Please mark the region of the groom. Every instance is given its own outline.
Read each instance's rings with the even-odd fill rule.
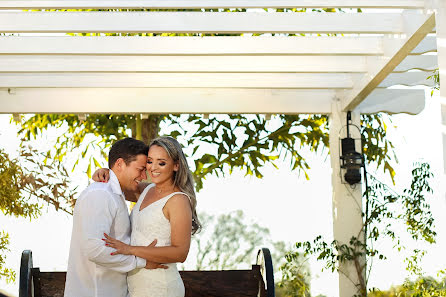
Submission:
[[[109,156],[110,179],[108,183],[93,183],[82,192],[75,205],[73,217],[73,225],[64,297],[127,297],[127,287],[126,276],[128,272],[136,268],[159,268],[159,265],[131,255],[111,255],[114,249],[106,246],[102,239],[104,232],[126,243],[130,243],[130,237],[131,229],[127,206],[125,202],[124,192],[136,192],[138,183],[146,178],[146,166],[148,147],[141,141],[131,138],[126,138],[116,142],[110,149]]]

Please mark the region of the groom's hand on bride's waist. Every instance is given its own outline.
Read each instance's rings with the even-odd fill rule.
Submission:
[[[164,265],[160,263],[153,262],[147,261],[147,263],[145,267],[147,269],[168,269],[168,266]]]
[[[148,269],[168,269],[168,266],[164,265],[160,263],[152,262],[147,260],[147,262],[145,268]],[[155,239],[147,246],[150,247],[155,247],[157,243],[157,239]]]

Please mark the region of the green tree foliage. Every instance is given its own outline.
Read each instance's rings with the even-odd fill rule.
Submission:
[[[277,283],[276,294],[277,297],[311,297],[310,286],[311,276],[308,265],[307,260],[303,255],[294,253],[290,251],[285,254],[285,262],[280,266],[280,270],[282,274],[282,279]]]
[[[212,174],[219,176],[238,168],[247,174],[262,178],[261,169],[268,164],[275,166],[275,160],[289,158],[292,170],[299,170],[308,178],[307,171],[310,167],[299,149],[306,147],[315,152],[328,147],[328,117],[324,115],[276,115],[273,120],[267,121],[263,115],[216,115],[206,119],[200,115],[158,115],[142,121],[143,130],[151,130],[152,137],[160,133],[144,127],[170,127],[163,133],[179,139],[184,139],[183,145],[193,151],[189,158],[193,161],[197,190],[201,189],[205,178]],[[106,157],[105,153],[114,140],[136,135],[136,122],[140,115],[105,115],[93,114],[88,116],[86,120],[80,120],[77,115],[42,114],[33,116],[20,123],[21,127],[20,133],[26,140],[35,139],[45,131],[53,127],[60,128],[60,132],[51,151],[46,152],[47,157],[61,160],[75,148],[83,148],[79,158],[90,160],[87,170],[90,174],[92,168],[99,165],[94,155],[98,150]],[[377,161],[378,166],[382,166],[393,177],[395,173],[391,164],[395,160],[392,143],[386,137],[385,115],[379,114],[362,117],[364,125],[363,141],[365,154],[370,158]],[[212,150],[206,153],[200,150],[201,145]],[[147,132],[146,143],[152,139]]]
[[[28,199],[23,198],[20,194],[21,189],[25,181],[20,167],[15,160],[11,160],[3,150],[0,150],[0,209],[4,214],[9,215],[29,217],[36,217],[40,212],[40,211],[36,203],[29,203]],[[9,234],[3,231],[0,234],[0,278],[4,278],[9,282],[15,280],[16,275],[14,271],[6,267],[5,264],[6,252],[8,252]]]
[[[49,159],[58,159],[61,163],[68,153],[79,148],[83,148],[79,159],[88,157],[90,161],[87,170],[90,176],[91,170],[91,164],[98,164],[96,158],[90,153],[94,148],[101,153],[103,157],[107,157],[104,149],[110,147],[112,143],[118,139],[124,138],[130,136],[136,136],[136,116],[132,115],[98,115],[94,114],[89,116],[84,120],[80,119],[77,115],[43,114],[37,114],[29,119],[20,123],[21,127],[19,134],[23,136],[26,140],[36,139],[51,128],[56,128],[60,131],[54,143],[54,149],[46,152],[46,157],[45,161]],[[128,129],[132,129],[134,133],[129,135]],[[77,161],[74,165],[76,167]]]
[[[22,169],[17,160],[10,159],[8,155],[4,151],[0,149],[0,208],[5,215],[21,216],[30,218],[35,217],[40,214],[40,209],[36,203],[30,203],[29,198],[22,195],[21,191],[31,179],[31,177],[27,176],[23,173]]]
[[[436,279],[432,277],[419,277],[414,281],[406,280],[403,285],[393,287],[388,290],[384,291],[374,289],[367,295],[370,297],[429,297],[446,296],[446,281],[445,272],[441,271],[438,276],[444,276],[440,279]]]
[[[405,226],[407,233],[413,240],[418,242],[435,243],[434,219],[431,212],[430,207],[426,200],[426,195],[432,192],[429,183],[431,177],[430,166],[426,163],[417,163],[412,171],[412,181],[409,187],[399,194],[373,177],[371,185],[365,190],[364,197],[368,206],[369,212],[364,214],[364,228],[367,228],[367,243],[363,243],[359,236],[351,238],[350,243],[341,243],[335,240],[330,243],[325,242],[320,235],[312,242],[296,242],[296,250],[287,255],[287,257],[296,257],[300,255],[315,255],[317,259],[325,262],[325,269],[342,272],[340,268],[340,263],[350,261],[354,262],[360,282],[357,286],[359,296],[366,296],[367,279],[362,278],[366,266],[361,263],[360,259],[366,256],[368,264],[376,257],[382,260],[386,259],[385,254],[375,248],[377,242],[385,240],[391,240],[398,251],[405,249],[406,244],[402,243],[402,233],[398,231],[398,226]],[[418,263],[426,251],[414,248],[410,256],[406,258],[407,270],[413,274],[419,275],[423,272]],[[371,264],[367,269],[371,270]]]
[[[386,171],[394,184],[394,180],[395,172],[393,168],[393,163],[398,161],[392,142],[387,138],[387,127],[392,124],[391,116],[381,113],[379,114],[373,114],[369,115],[365,114],[361,115],[361,137],[364,155],[369,163],[375,163],[377,166],[382,168],[385,173]]]
[[[274,120],[274,124],[270,126],[264,116],[258,115],[223,115],[204,119],[200,116],[192,115],[186,118],[186,122],[194,125],[195,129],[193,134],[179,129],[170,134],[175,137],[179,135],[188,140],[186,146],[193,149],[193,157],[195,165],[194,175],[197,183],[197,189],[202,189],[203,181],[209,174],[224,175],[226,170],[230,173],[236,168],[244,171],[246,175],[252,175],[258,178],[262,178],[261,168],[270,163],[277,168],[275,161],[280,158],[290,157],[292,170],[301,170],[308,179],[307,171],[309,165],[301,154],[299,148],[308,147],[313,151],[328,145],[327,128],[326,129],[327,117],[317,115],[305,116],[277,115]],[[210,146],[214,150],[202,154],[198,149],[204,144]],[[166,124],[170,126],[174,123],[178,125],[180,117],[176,117],[174,122]]]
[[[304,158],[298,151],[297,147],[308,146],[313,150],[328,145],[327,120],[326,116],[299,116],[277,115],[277,126],[269,130],[264,116],[236,115],[223,115],[205,119],[200,115],[158,116],[148,120],[143,126],[150,125],[151,121],[156,120],[161,126],[170,127],[169,135],[174,137],[183,136],[188,139],[184,146],[192,148],[195,167],[194,173],[197,183],[197,189],[202,188],[202,180],[209,174],[224,174],[224,169],[231,171],[235,168],[243,170],[249,175],[254,175],[259,178],[263,176],[260,170],[265,164],[272,163],[280,157],[291,156],[293,169],[299,169],[305,172],[309,167]],[[136,135],[136,116],[130,115],[95,115],[89,115],[85,121],[80,121],[77,115],[36,115],[21,123],[21,133],[27,140],[35,138],[48,129],[53,127],[62,128],[52,151],[47,152],[48,158],[55,158],[62,160],[70,151],[81,146],[84,150],[80,157],[92,160],[87,171],[91,171],[91,163],[97,163],[92,154],[90,149],[95,148],[102,152],[106,151],[113,141],[124,137]],[[204,144],[212,147],[213,153],[204,153],[197,150]],[[188,126],[187,130],[183,128],[184,124]],[[148,143],[152,138],[145,138]]]
[[[41,154],[29,147],[21,147],[19,159],[12,159],[0,148],[0,209],[4,215],[33,219],[38,217],[45,202],[68,213],[72,213],[72,206],[74,191],[68,187],[68,175],[61,164],[56,161],[46,165],[39,161],[44,158]],[[14,271],[4,266],[7,251],[8,253],[9,237],[8,232],[0,231],[0,278],[4,278],[8,281],[14,281],[16,275]]]
[[[431,96],[432,96],[435,90],[440,90],[440,79],[439,70],[437,67],[437,69],[433,71],[432,75],[428,76],[427,78],[428,80],[432,80],[434,83],[434,85],[431,92]]]
[[[8,247],[9,243],[9,234],[3,231],[1,231],[0,236],[0,278],[4,278],[8,283],[14,281],[16,277],[16,275],[15,271],[10,269],[10,268],[5,267],[5,265],[6,253],[10,251]]]

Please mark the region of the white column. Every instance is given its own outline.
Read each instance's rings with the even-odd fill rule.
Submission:
[[[446,0],[434,0],[434,8],[436,12],[436,23],[437,45],[438,62],[440,77],[440,94],[442,119],[443,133],[443,149],[444,171],[446,174]]]
[[[353,187],[343,182],[343,178],[344,170],[340,171],[340,138],[346,137],[346,131],[345,127],[347,114],[340,109],[340,100],[336,99],[332,105],[332,112],[330,116],[330,132],[329,137],[330,153],[332,172],[332,185],[333,191],[332,195],[333,209],[333,225],[334,239],[341,243],[348,244],[352,236],[363,239],[362,227],[363,223],[362,216],[362,188],[361,184],[357,184]],[[356,270],[354,262],[340,264],[339,279],[339,297],[351,297],[360,293],[359,288],[360,279]],[[352,112],[352,123],[360,127],[360,114]],[[360,138],[359,131],[355,128],[351,128],[350,133],[352,138]],[[357,262],[361,265],[364,265],[365,261],[365,257]],[[356,151],[361,152],[358,141]],[[365,279],[363,270],[360,274],[363,280]]]

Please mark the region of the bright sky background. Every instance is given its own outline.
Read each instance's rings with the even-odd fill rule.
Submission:
[[[198,210],[213,214],[222,214],[241,208],[248,218],[270,229],[273,240],[281,240],[291,243],[298,241],[312,240],[319,234],[331,241],[332,237],[331,192],[331,175],[330,160],[323,155],[305,153],[311,166],[309,182],[296,172],[291,172],[288,163],[282,163],[279,170],[269,167],[263,170],[265,177],[261,180],[245,176],[238,172],[224,178],[211,177],[205,181],[203,190],[198,193]],[[431,164],[435,177],[432,183],[434,194],[428,197],[433,214],[436,220],[437,244],[429,247],[422,265],[427,275],[436,276],[437,271],[446,268],[443,254],[446,249],[446,205],[443,164],[440,106],[438,95],[431,98],[428,93],[425,111],[416,116],[398,115],[393,117],[393,126],[388,129],[389,136],[395,145],[399,160],[396,170],[396,189],[402,189],[410,183],[412,164],[416,161],[425,160]],[[0,230],[9,231],[11,253],[8,254],[7,266],[15,269],[18,277],[21,252],[25,249],[33,250],[34,265],[40,267],[42,271],[66,270],[71,230],[71,216],[54,212],[51,207],[39,218],[32,221],[0,215]],[[388,251],[390,246],[384,244],[385,254],[390,258],[384,262],[375,262],[369,286],[385,289],[402,283],[407,275],[402,256]],[[311,259],[312,283],[312,295],[322,294],[332,297],[337,297],[337,275],[327,271],[321,272],[322,264]],[[0,148],[4,148],[14,158],[17,154],[18,141],[15,126],[9,123],[10,115],[0,115]],[[0,288],[10,293],[14,296],[18,295],[18,279],[16,284],[7,284],[0,279]],[[80,185],[80,190],[86,186],[88,180],[84,174],[73,174],[73,182]],[[190,253],[188,262],[193,262],[194,253]],[[381,180],[387,180],[382,174],[378,174]]]

